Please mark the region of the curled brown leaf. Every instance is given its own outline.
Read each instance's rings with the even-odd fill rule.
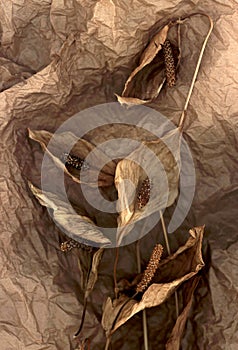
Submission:
[[[111,243],[109,239],[104,236],[102,232],[98,229],[92,220],[88,217],[82,214],[76,213],[70,204],[65,202],[54,194],[49,192],[44,192],[33,185],[29,182],[29,187],[36,198],[37,198],[41,205],[45,206],[53,210],[53,217],[56,222],[62,227],[67,235],[68,236],[76,241],[83,242],[87,244],[93,243],[93,245],[97,244],[101,246],[102,245],[107,245]]]
[[[104,250],[105,249],[101,248],[94,253],[92,261],[92,264],[88,279],[85,294],[85,298],[87,298],[92,291],[97,280],[98,276],[98,268],[103,254]]]
[[[196,276],[191,280],[189,281],[185,289],[186,289],[185,307],[177,319],[170,336],[169,339],[166,344],[166,350],[179,350],[180,348],[180,344],[183,334],[188,316],[189,312],[191,308],[193,299],[193,295],[198,284],[199,283],[200,277]]]

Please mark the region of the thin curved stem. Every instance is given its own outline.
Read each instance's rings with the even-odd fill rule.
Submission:
[[[85,318],[86,314],[87,304],[87,297],[85,293],[84,294],[84,300],[83,311],[80,325],[78,330],[75,334],[73,338],[77,338],[81,332],[83,328]],[[90,258],[90,263],[87,273],[86,282],[86,286],[87,286],[91,270],[92,267],[93,257],[92,255]]]
[[[107,338],[104,350],[109,350],[109,347],[111,343],[111,337],[110,334]]]
[[[77,332],[75,333],[74,338],[77,338],[81,332],[83,327],[86,313],[87,303],[87,298],[84,298],[83,314],[82,315],[80,326]]]
[[[160,209],[160,215],[162,227],[165,241],[166,247],[169,256],[170,254],[171,256],[171,251],[169,242],[168,235],[164,219],[162,211]],[[176,290],[175,293],[175,300],[176,314],[177,319],[179,316],[179,311],[178,294]]]
[[[146,309],[145,308],[142,312],[143,318],[143,330],[144,344],[144,348],[145,350],[149,350],[148,339],[147,321],[146,313]],[[139,239],[136,245],[137,267],[137,268],[139,275],[141,272],[141,266],[140,249],[140,241]]]
[[[204,14],[199,14],[205,16],[209,19],[210,23],[210,27],[202,46],[194,73],[190,87],[185,103],[182,113],[180,117],[179,123],[179,127],[183,128],[184,123],[185,121],[185,117],[187,109],[191,96],[194,86],[198,73],[201,63],[201,62],[207,43],[213,28],[213,22],[211,18],[208,15]]]
[[[118,297],[118,293],[117,276],[117,268],[119,257],[119,247],[116,247],[115,259],[114,262],[113,275],[114,281],[114,285],[115,299],[119,298]]]

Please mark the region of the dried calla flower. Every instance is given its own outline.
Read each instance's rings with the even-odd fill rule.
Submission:
[[[118,162],[115,174],[115,186],[118,192],[117,210],[119,214],[117,219],[118,223],[117,236],[117,244],[121,244],[122,241],[126,242],[135,224],[139,221],[151,215],[156,212],[172,205],[177,197],[178,193],[178,185],[180,170],[180,147],[181,133],[178,127],[177,129],[170,131],[161,138],[153,141],[144,142],[126,158]],[[158,162],[163,165],[163,169],[157,169]],[[149,169],[149,178],[143,169]],[[148,154],[148,150],[153,151]],[[167,192],[164,191],[167,187]],[[155,154],[158,161],[156,161]]]
[[[28,129],[30,138],[40,144],[44,152],[46,152],[58,167],[60,168],[77,183],[85,183],[91,187],[101,187],[112,186],[114,179],[114,175],[116,164],[104,153],[92,143],[82,138],[78,138],[76,135],[69,131],[60,133],[53,134],[45,130],[32,130]],[[105,165],[103,169],[98,169],[98,159],[100,159]],[[86,175],[81,180],[81,173],[76,170],[87,170]],[[84,161],[90,152],[90,165]],[[70,144],[74,146],[71,148],[72,153],[66,153],[65,150],[69,149]]]
[[[152,38],[142,54],[138,66],[133,71],[127,80],[121,96],[116,95],[120,104],[135,104],[137,105],[147,103],[151,101],[158,96],[167,79],[168,86],[172,87],[175,83],[175,72],[179,65],[180,49],[180,32],[176,29],[176,25],[180,25],[180,21],[173,22],[170,22],[160,29]],[[176,30],[171,30],[173,26]]]
[[[202,256],[202,243],[204,230],[204,226],[196,227],[189,231],[190,236],[185,245],[181,246],[176,252],[171,255],[169,259],[165,259],[160,263],[159,268],[163,270],[163,276],[157,277],[157,276],[153,279],[153,283],[148,286],[144,292],[140,301],[123,295],[118,299],[112,300],[109,296],[105,303],[102,318],[102,324],[107,336],[111,335],[137,313],[147,308],[158,306],[165,302],[169,296],[173,294],[180,285],[195,276],[203,268],[204,264]],[[174,349],[172,346],[170,349]]]
[[[163,49],[164,60],[165,66],[165,72],[167,85],[172,88],[175,84],[176,80],[176,71],[174,58],[171,44],[169,40],[167,39],[163,45],[162,47]]]
[[[146,289],[154,276],[157,269],[159,265],[161,257],[163,252],[163,248],[161,244],[156,244],[153,250],[148,264],[145,271],[144,271],[142,279],[140,283],[138,283],[136,290],[137,293],[142,292]]]

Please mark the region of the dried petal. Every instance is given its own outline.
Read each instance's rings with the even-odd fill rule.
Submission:
[[[45,192],[36,187],[29,183],[29,187],[34,195],[38,200],[40,204],[49,208],[53,209],[53,217],[57,224],[64,229],[65,233],[72,239],[89,245],[91,244],[94,246],[106,246],[112,242],[106,237],[103,234],[96,226],[92,220],[87,216],[76,213],[70,204],[65,202],[53,193],[49,192]]]

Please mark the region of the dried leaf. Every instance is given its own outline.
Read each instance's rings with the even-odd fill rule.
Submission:
[[[85,298],[87,298],[92,291],[97,280],[98,276],[98,268],[103,254],[104,250],[105,249],[101,248],[94,253],[93,257],[92,264],[88,280],[85,293]]]
[[[116,96],[119,103],[123,105],[124,104],[129,105],[127,106],[134,105],[141,105],[149,102],[147,100],[143,100],[138,98],[126,97],[120,96],[117,94],[114,95]]]
[[[90,266],[88,272],[86,281],[86,285],[84,297],[84,303],[83,312],[82,314],[80,326],[77,332],[74,337],[78,337],[82,331],[84,324],[87,306],[87,301],[88,297],[92,291],[97,280],[98,276],[98,269],[104,250],[105,249],[101,248],[95,252],[90,263]],[[81,262],[79,258],[79,265],[81,271]]]
[[[180,344],[183,334],[188,316],[190,310],[192,305],[193,297],[194,292],[198,284],[200,277],[197,276],[192,279],[194,280],[189,281],[187,286],[186,287],[186,297],[185,306],[182,312],[177,319],[176,322],[169,339],[166,344],[166,350],[179,350],[180,348]]]
[[[83,291],[86,287],[86,283],[88,272],[88,262],[89,258],[91,258],[88,254],[86,255],[84,250],[83,255],[82,252],[78,255],[78,259],[77,260],[79,272],[80,278],[80,285]]]
[[[108,335],[112,333],[137,313],[146,308],[150,308],[161,304],[184,282],[195,276],[204,265],[201,252],[204,227],[197,227],[189,231],[190,237],[184,246],[179,248],[177,252],[172,255],[166,260],[161,262],[160,269],[166,269],[166,265],[173,263],[179,265],[181,274],[182,276],[171,281],[171,275],[170,277],[171,267],[167,272],[167,277],[163,276],[164,283],[153,283],[143,294],[141,301],[137,301],[128,297],[124,296],[120,299],[116,301],[116,304],[108,297],[103,313],[102,320],[102,325]],[[124,304],[125,304],[119,314],[117,313]],[[165,282],[167,278],[169,282]]]
[[[178,194],[178,185],[180,169],[180,145],[181,133],[179,128],[169,132],[162,138],[155,141],[145,142],[137,149],[126,158],[119,162],[116,168],[115,179],[115,185],[118,191],[118,204],[117,209],[119,213],[118,222],[117,242],[120,244],[123,238],[131,231],[134,223],[148,216],[173,204]],[[137,197],[140,186],[147,177],[152,181],[152,188],[150,194],[150,200],[143,208],[139,208],[137,204]],[[146,169],[147,175],[143,169]]]
[[[107,155],[100,151],[99,147],[95,148],[95,146],[86,140],[79,138],[70,132],[66,132],[59,134],[52,134],[49,132],[44,130],[34,131],[29,129],[29,137],[39,143],[44,151],[48,153],[55,163],[58,166],[62,169],[77,183],[87,183],[85,184],[95,187],[108,186],[113,185],[116,163],[110,159]],[[63,154],[69,149],[69,145],[72,145],[71,153],[79,158],[84,159],[88,156],[89,153],[93,151],[90,155],[90,162],[89,167],[86,171],[87,182],[84,175],[83,180],[80,180],[80,171],[69,171],[61,160]],[[105,164],[102,170],[97,167],[100,159],[101,164]],[[94,180],[98,177],[97,181]],[[98,172],[99,176],[97,177]]]
[[[102,326],[106,332],[107,336],[109,334],[112,328],[113,324],[120,309],[123,304],[128,301],[129,303],[130,301],[130,300],[127,296],[123,295],[122,295],[117,299],[113,300],[109,297],[107,298],[105,303],[103,307],[102,324]],[[134,302],[133,299],[132,302]]]
[[[65,202],[59,198],[55,194],[48,192],[43,192],[39,189],[29,183],[29,187],[34,195],[42,205],[47,207],[53,209],[53,216],[55,220],[64,230],[67,235],[71,238],[82,243],[90,245],[90,244],[97,245],[107,245],[111,243],[109,239],[105,237],[101,231],[97,229],[97,228],[91,219],[84,215],[80,215],[76,213],[73,209],[70,204]]]

